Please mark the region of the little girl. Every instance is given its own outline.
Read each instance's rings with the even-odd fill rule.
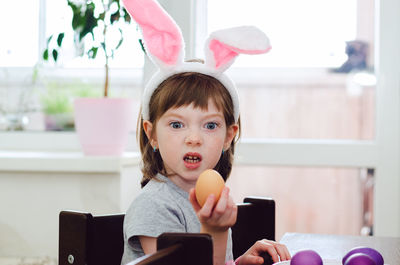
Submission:
[[[143,163],[142,191],[133,201],[126,214],[124,224],[124,234],[125,244],[122,265],[139,257],[156,251],[156,237],[165,232],[209,233],[212,237],[214,249],[214,265],[220,265],[233,260],[232,251],[231,227],[236,222],[237,208],[230,195],[227,186],[223,189],[221,197],[214,207],[215,196],[210,195],[203,207],[196,202],[194,187],[197,179],[204,170],[212,168],[218,171],[226,181],[231,172],[235,143],[239,130],[239,102],[235,84],[223,72],[232,64],[238,53],[255,54],[267,52],[270,48],[268,38],[255,27],[240,27],[214,32],[206,42],[205,51],[205,63],[193,62],[184,62],[184,45],[180,29],[166,12],[154,0],[124,0],[125,7],[141,28],[147,53],[153,61],[160,69],[147,84],[143,95],[141,116],[138,125],[139,140]],[[262,264],[264,260],[258,255],[263,252],[269,252],[274,262],[291,259],[285,246],[272,241],[262,240],[257,242],[235,262],[241,265]]]

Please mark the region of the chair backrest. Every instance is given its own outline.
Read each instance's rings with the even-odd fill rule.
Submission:
[[[109,265],[120,264],[123,252],[124,243],[123,236],[123,226],[124,214],[106,215],[93,216],[92,214],[72,211],[62,211],[59,216],[59,265],[91,265],[89,264]]]
[[[123,224],[124,214],[104,215],[93,215],[89,213],[70,211],[61,211],[59,218],[59,265],[119,265],[122,257],[124,241],[123,238]],[[275,240],[275,203],[273,199],[261,197],[246,197],[243,203],[238,204],[238,214],[236,224],[232,227],[233,249],[235,259],[242,254],[258,240],[265,238]],[[168,246],[174,245],[169,243]],[[181,237],[178,241],[182,241]]]
[[[211,236],[205,234],[185,233],[164,233],[157,238],[157,252],[149,255],[146,255],[129,263],[128,265],[185,265],[189,264],[194,265],[213,265],[213,248]]]
[[[181,256],[181,252],[182,246],[181,244],[177,244],[167,248],[159,250],[158,251],[152,254],[146,255],[135,260],[127,264],[128,265],[161,265],[174,264],[178,265],[179,264],[183,264],[180,258]]]
[[[232,228],[233,251],[233,255],[235,259],[241,255],[251,247],[257,240],[264,239],[275,240],[275,202],[272,198],[258,197],[246,197],[243,203],[238,204],[238,212],[236,224]]]

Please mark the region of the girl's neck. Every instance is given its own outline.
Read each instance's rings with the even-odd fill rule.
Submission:
[[[173,176],[168,176],[168,177],[171,181],[172,182],[176,185],[182,189],[187,192],[189,192],[191,188],[194,188],[196,183],[195,181],[186,181],[181,178],[180,177],[176,175],[171,175]]]

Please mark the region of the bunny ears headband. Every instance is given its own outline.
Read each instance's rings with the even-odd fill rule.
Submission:
[[[124,6],[142,30],[143,38],[147,53],[151,59],[159,68],[147,84],[144,91],[142,102],[142,115],[145,120],[149,120],[149,105],[150,99],[155,89],[166,79],[175,74],[185,72],[197,72],[211,76],[219,80],[226,88],[229,92],[233,101],[235,122],[239,116],[239,100],[236,88],[233,82],[228,76],[224,74],[224,71],[231,66],[235,58],[240,54],[259,54],[268,52],[271,49],[268,37],[261,31],[257,28],[252,26],[245,26],[221,30],[211,33],[205,44],[205,64],[184,62],[184,41],[179,27],[164,9],[154,0],[123,0]]]

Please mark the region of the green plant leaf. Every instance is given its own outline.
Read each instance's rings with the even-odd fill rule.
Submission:
[[[48,49],[45,49],[43,53],[43,59],[46,61],[48,61],[49,53]]]
[[[85,22],[83,26],[83,28],[79,35],[81,40],[89,33],[91,33],[94,41],[94,35],[93,31],[97,26],[97,20],[94,15],[94,11],[95,7],[93,2],[88,4],[87,3],[87,8],[85,12],[84,19],[85,17]]]
[[[85,22],[85,20],[84,16],[81,15],[81,6],[76,5],[75,3],[69,0],[68,3],[73,12],[72,25],[73,30],[77,30],[80,28],[82,28]]]
[[[47,45],[48,45],[53,37],[53,35],[49,35],[51,36],[47,39]]]
[[[116,47],[115,46],[115,50],[116,50],[122,45],[123,41],[124,40],[122,36],[121,37]]]
[[[144,44],[142,39],[140,39],[138,40],[142,49],[142,51],[146,54],[147,54],[145,49]]]
[[[102,12],[99,16],[99,20],[104,20],[105,18],[106,12]]]
[[[54,49],[52,51],[52,55],[55,62],[57,61],[58,55],[58,51]]]
[[[76,14],[76,11],[80,9],[74,2],[75,1],[68,0],[68,4],[72,10],[74,14],[75,12]]]
[[[88,57],[92,59],[95,59],[98,51],[98,47],[92,47],[88,52]]]
[[[110,19],[110,23],[112,24],[117,21],[119,20],[120,16],[119,10],[118,9],[115,13],[111,14]]]
[[[60,48],[61,47],[63,39],[65,34],[64,33],[60,33],[57,38],[57,44]]]
[[[123,16],[126,23],[130,23],[131,21],[131,17],[128,12],[127,12],[125,8],[123,8],[123,14],[124,14]]]

